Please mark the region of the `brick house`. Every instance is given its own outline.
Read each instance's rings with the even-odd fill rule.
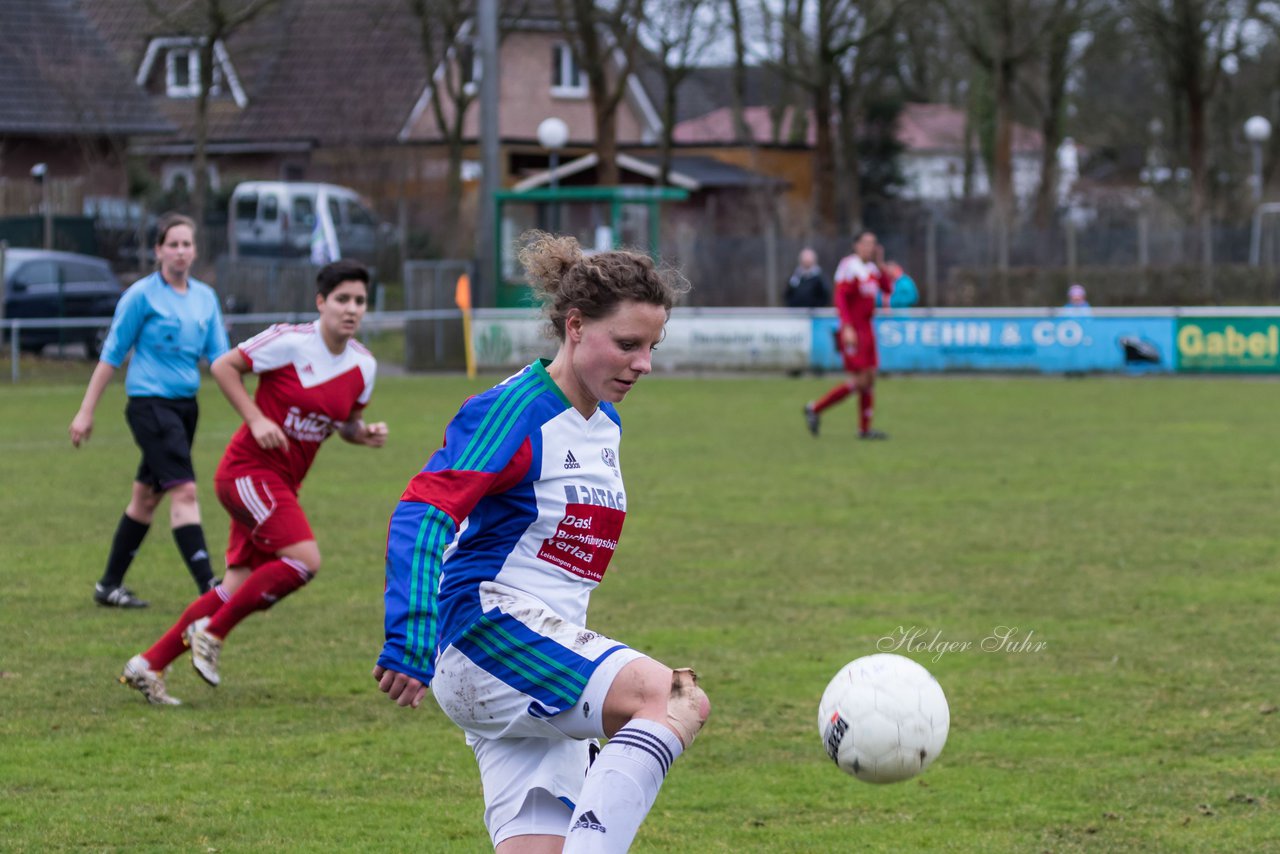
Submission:
[[[0,217],[38,214],[42,190],[32,178],[32,168],[44,163],[49,201],[54,213],[80,215],[109,199],[122,199],[128,196],[126,153],[131,139],[137,135],[173,132],[174,128],[132,85],[131,76],[76,5],[56,0],[0,0],[3,36],[0,40]]]
[[[211,189],[224,195],[242,179],[329,181],[354,187],[371,200],[382,218],[402,225],[401,232],[430,235],[440,224],[448,154],[432,108],[430,78],[444,69],[426,67],[417,20],[403,0],[278,0],[214,47],[214,87],[208,106],[207,156]],[[161,190],[193,184],[195,105],[200,71],[199,26],[159,18],[150,5],[136,0],[60,0],[61,4],[81,9],[132,82],[116,86],[159,118],[147,135],[131,140],[130,151]],[[552,115],[566,121],[570,135],[560,161],[568,163],[593,152],[594,119],[584,73],[576,67],[552,2],[521,5],[521,18],[505,32],[500,48],[500,186],[510,186],[548,168],[550,154],[537,143],[537,124]],[[704,212],[711,196],[739,193],[748,185],[804,195],[810,182],[800,169],[762,149],[752,156],[711,144],[682,151],[686,177],[696,170],[704,197],[696,202]],[[619,150],[639,160],[651,159],[662,128],[654,100],[661,95],[641,73],[628,81],[617,124]],[[479,181],[478,111],[473,103],[464,123],[462,223],[474,223]],[[446,60],[464,75],[476,75],[474,36],[466,30]],[[694,115],[705,103],[682,95],[682,115]],[[722,197],[721,212],[740,208]],[[645,181],[644,167],[627,180]],[[768,174],[776,169],[785,172],[781,183]]]

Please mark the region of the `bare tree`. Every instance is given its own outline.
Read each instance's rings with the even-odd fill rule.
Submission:
[[[1198,225],[1204,221],[1209,199],[1208,159],[1210,103],[1221,84],[1225,68],[1239,55],[1247,29],[1245,23],[1256,17],[1260,4],[1257,0],[1127,0],[1127,6],[1163,66],[1170,88],[1185,111],[1187,164],[1191,174],[1191,203],[1193,222]]]
[[[754,144],[754,140],[745,119],[748,57],[748,41],[747,24],[743,6],[743,0],[725,0],[730,16],[730,28],[733,44],[733,68],[731,91],[731,109],[734,125],[735,141],[741,144]]]
[[[404,0],[418,27],[418,40],[427,71],[430,107],[437,129],[445,141],[447,157],[444,221],[446,230],[443,241],[446,251],[456,253],[464,248],[461,210],[462,188],[462,160],[467,113],[478,97],[477,72],[484,73],[478,65],[475,29],[475,3],[471,0]],[[498,26],[500,42],[512,29],[515,21],[527,9],[524,2],[502,4]]]
[[[662,134],[659,144],[659,183],[665,185],[670,172],[673,136],[676,119],[678,89],[694,69],[696,60],[720,37],[719,20],[713,13],[713,0],[653,0],[646,20],[642,26],[642,35],[653,46],[655,55],[659,61],[663,81]]]
[[[1039,114],[1042,143],[1040,177],[1035,203],[1035,220],[1040,229],[1048,226],[1056,205],[1057,186],[1059,182],[1058,150],[1065,136],[1064,129],[1066,114],[1068,80],[1081,55],[1081,43],[1087,24],[1102,12],[1100,0],[1058,0],[1050,9],[1043,49],[1040,53],[1041,63],[1039,85],[1028,85],[1028,93]]]
[[[910,7],[910,26],[893,27],[890,43],[894,56],[887,65],[904,100],[914,102],[959,104],[964,97],[965,82],[968,78],[969,53],[956,38],[945,10],[932,2],[919,2]]]
[[[1069,0],[950,0],[940,0],[948,13],[956,33],[977,63],[988,74],[994,99],[995,129],[992,150],[992,189],[997,239],[997,263],[1002,269],[1008,266],[1008,232],[1014,212],[1013,163],[1012,150],[1014,101],[1019,75],[1041,48],[1055,9]]]
[[[802,0],[786,7],[792,18],[781,22],[795,38],[789,42],[795,49],[792,61],[785,63],[773,58],[770,62],[777,72],[799,84],[810,96],[814,115],[815,147],[815,212],[818,226],[829,233],[837,224],[836,190],[842,185],[849,186],[838,173],[835,140],[836,116],[840,115],[842,122],[856,124],[858,117],[859,74],[862,63],[859,53],[887,33],[901,0],[813,0],[812,6]],[[845,163],[845,174],[856,173],[856,163]]]
[[[461,169],[465,122],[468,110],[478,93],[474,79],[474,48],[471,41],[473,24],[472,4],[463,0],[405,0],[417,24],[419,45],[427,68],[430,109],[438,130],[444,139],[447,151],[447,165],[443,223],[446,231],[442,242],[447,252],[456,252],[459,230],[462,188]]]
[[[157,0],[144,0],[149,12],[160,22],[176,34],[189,36],[194,39],[199,59],[199,76],[193,132],[193,159],[194,181],[192,200],[193,213],[201,222],[204,217],[209,185],[207,149],[208,139],[208,109],[215,82],[215,64],[220,47],[235,33],[279,0],[180,0],[163,4]],[[197,242],[202,251],[205,247],[205,229],[197,229]]]
[[[619,183],[617,161],[617,112],[627,89],[638,51],[640,26],[644,16],[645,0],[613,0],[609,3],[598,3],[591,0],[556,0],[558,13],[575,59],[587,78],[594,116],[599,183],[608,187]]]

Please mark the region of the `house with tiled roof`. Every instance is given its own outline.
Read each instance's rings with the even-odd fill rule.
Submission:
[[[295,180],[370,181],[380,171],[388,184],[399,179],[384,156],[373,158],[377,165],[371,171],[369,149],[396,147],[398,134],[428,79],[414,20],[400,0],[364,0],[350,3],[331,0],[277,0],[214,47],[213,89],[208,106],[207,148],[211,187],[248,178]],[[78,0],[123,64],[130,70],[135,88],[176,127],[176,132],[144,140],[135,148],[166,186],[191,181],[200,72],[200,23],[158,17],[149,4],[133,0]],[[194,15],[201,4],[183,7]]]
[[[457,44],[439,47],[445,63],[428,69],[420,41],[420,25],[404,0],[277,0],[215,48],[214,89],[209,106],[207,149],[211,187],[226,186],[245,179],[318,180],[350,185],[374,200],[382,216],[431,230],[441,211],[447,168],[445,138],[437,125],[431,77],[450,72],[474,81],[480,76],[474,23],[465,26]],[[500,185],[506,186],[547,166],[550,153],[537,143],[537,125],[553,115],[565,121],[570,133],[563,155],[565,160],[590,153],[594,144],[594,117],[584,72],[576,65],[551,0],[520,0],[518,20],[508,20],[500,47]],[[161,19],[140,0],[78,0],[134,78],[135,85],[178,132],[143,140],[134,149],[167,187],[192,180],[196,94],[200,70],[198,27]],[[660,123],[646,89],[629,80],[618,116],[617,131],[620,146],[649,146],[658,138]],[[474,101],[463,121],[464,212],[472,212],[479,183],[479,111]],[[452,120],[452,104],[443,103],[446,120]]]
[[[970,195],[977,197],[989,196],[991,183],[982,158],[978,155],[976,138],[966,140],[967,122],[965,111],[951,105],[911,103],[904,106],[896,125],[896,136],[903,148],[898,162],[905,181],[901,195],[905,198],[932,201],[959,199],[965,195],[966,159],[970,162]],[[1012,129],[1013,189],[1017,199],[1029,199],[1035,192],[1039,183],[1043,138],[1037,130],[1014,122]]]
[[[95,199],[127,196],[126,152],[131,139],[139,135],[171,132],[175,128],[134,88],[130,75],[73,0],[0,0],[0,155],[0,215],[36,214],[41,191],[31,179],[32,168],[43,163],[52,208],[58,214],[78,214]]]
[[[966,162],[968,163],[971,198],[988,196],[991,191],[990,179],[974,138],[966,139],[967,117],[962,109],[946,104],[909,103],[904,105],[895,124],[894,134],[902,149],[896,160],[904,181],[898,195],[905,199],[921,201],[946,201],[965,197]],[[748,129],[755,160],[774,175],[784,175],[805,199],[812,188],[812,175],[808,170],[815,141],[815,132],[811,114],[789,106],[782,111],[763,105],[750,105],[742,110],[742,120]],[[673,129],[673,141],[681,151],[715,152],[715,156],[738,163],[744,155],[733,151],[743,147],[737,143],[735,118],[730,106],[720,106],[703,114],[684,118]],[[1013,187],[1018,199],[1028,199],[1038,188],[1043,142],[1039,132],[1022,124],[1013,124]]]

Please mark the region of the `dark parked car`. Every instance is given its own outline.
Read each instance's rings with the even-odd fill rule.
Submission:
[[[110,318],[124,289],[106,261],[100,258],[78,254],[36,249],[8,249],[4,261],[4,320],[47,318]],[[97,360],[106,336],[108,326],[88,327],[20,328],[18,339],[22,351],[38,352],[50,343],[84,343],[87,358]]]

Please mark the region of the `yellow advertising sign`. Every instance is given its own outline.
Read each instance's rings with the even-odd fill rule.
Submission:
[[[1179,318],[1176,338],[1179,371],[1271,372],[1280,371],[1280,318],[1262,317],[1208,317],[1202,318]]]

